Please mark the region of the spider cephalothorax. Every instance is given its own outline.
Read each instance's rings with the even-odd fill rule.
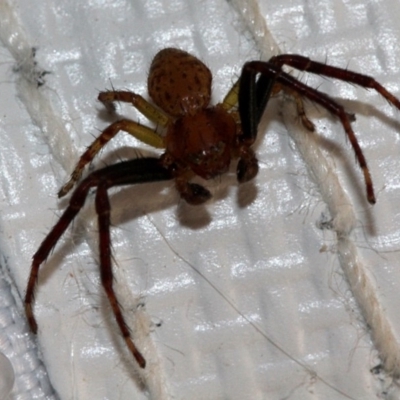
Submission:
[[[208,68],[195,57],[181,50],[169,48],[158,52],[152,63],[148,79],[148,93],[158,108],[145,100],[139,94],[127,91],[116,91],[100,92],[98,99],[111,110],[115,101],[130,103],[161,129],[154,130],[128,119],[119,120],[107,127],[82,155],[69,180],[59,193],[60,198],[68,193],[81,177],[84,167],[94,158],[101,148],[119,132],[124,131],[152,146],[165,149],[161,157],[145,157],[121,162],[93,172],[80,182],[71,197],[69,205],[34,255],[25,298],[25,307],[28,320],[33,331],[37,332],[37,326],[33,313],[33,297],[40,267],[83,206],[90,188],[96,188],[95,204],[98,218],[101,281],[126,344],[141,367],[145,367],[146,361],[133,342],[114,291],[111,257],[110,224],[110,204],[107,190],[112,187],[157,181],[173,180],[181,197],[191,204],[201,204],[212,196],[204,186],[190,182],[196,175],[208,180],[225,173],[233,160],[237,160],[237,178],[239,183],[248,181],[255,177],[258,171],[258,163],[251,147],[256,139],[258,124],[271,95],[283,89],[295,97],[299,113],[306,128],[313,129],[313,124],[305,116],[302,100],[303,96],[320,105],[339,118],[354,150],[365,179],[369,203],[375,202],[372,182],[365,158],[352,129],[350,118],[342,106],[324,94],[302,83],[282,70],[282,65],[288,65],[297,69],[338,79],[365,87],[374,89],[400,110],[400,101],[371,77],[313,61],[298,55],[283,55],[274,57],[267,62],[254,61],[244,64],[240,78],[221,103],[214,106],[210,105],[212,76]]]

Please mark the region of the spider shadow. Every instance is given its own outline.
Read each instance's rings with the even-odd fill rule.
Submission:
[[[259,123],[257,137],[252,147],[257,157],[257,152],[257,151],[264,141],[266,136],[270,130],[270,125],[274,122],[282,122],[280,115],[281,100],[280,96],[275,96],[270,99],[267,107]],[[257,185],[256,186],[257,176],[256,179],[240,184],[238,184],[236,179],[234,184],[238,187],[237,194],[237,203],[239,208],[243,209],[251,205],[256,200],[259,191]],[[235,163],[234,167],[236,171],[237,162]],[[261,160],[257,158],[259,163]]]
[[[173,206],[177,206],[176,216],[180,223],[184,226],[194,229],[199,229],[207,225],[211,222],[211,216],[207,209],[208,202],[203,205],[191,206],[180,198],[174,187],[173,180],[138,184],[123,188],[109,197],[112,202],[113,214],[113,219],[117,220],[121,223],[131,221],[146,214],[149,214],[167,209]],[[101,161],[108,165],[113,164],[124,159],[131,159],[141,157],[156,156],[157,158],[160,154],[155,154],[142,149],[127,147],[121,147],[110,153]],[[116,210],[124,210],[122,218],[116,218]],[[132,199],[135,199],[136,205],[132,206]],[[203,180],[201,184],[207,185]]]
[[[203,228],[211,223],[212,217],[207,207],[213,203],[227,197],[230,187],[238,187],[238,200],[241,207],[245,207],[255,199],[257,192],[255,184],[251,182],[239,186],[236,179],[236,173],[232,173],[212,180],[199,182],[213,191],[213,199],[202,205],[191,206],[180,198],[174,187],[173,180],[156,182],[149,182],[145,184],[138,184],[110,189],[109,194],[111,210],[112,223],[118,226],[136,220],[144,215],[155,213],[176,206],[176,217],[181,225],[196,230]],[[44,285],[60,265],[65,257],[73,253],[73,249],[85,241],[85,223],[75,224],[73,220],[67,231],[71,232],[72,226],[72,239],[68,238],[57,245],[46,263],[41,266],[40,273],[40,285]],[[90,166],[90,172],[86,176],[94,170],[129,159],[141,157],[155,156],[155,153],[133,147],[125,146],[110,152],[95,165]],[[88,225],[95,223],[97,218],[94,206],[95,188],[88,195],[83,209],[79,211],[78,216],[84,210],[88,219]],[[59,202],[59,209],[63,211],[68,207],[70,195]],[[234,162],[232,170],[237,168]]]
[[[97,112],[97,116],[99,120],[108,124],[109,124],[115,121],[120,118],[123,118],[121,114],[117,111],[116,105],[110,105],[108,108],[98,101],[96,109]]]
[[[170,190],[171,182],[166,181],[161,182],[149,183],[145,185],[135,185],[131,187],[120,188],[115,192],[111,190],[110,197],[110,201],[112,209],[112,221],[119,224],[142,217],[144,213],[151,213],[165,209],[176,203],[175,197],[170,195]],[[41,266],[38,285],[37,289],[44,285],[62,265],[68,255],[74,253],[74,248],[86,240],[85,230],[85,226],[95,224],[97,216],[94,206],[95,190],[90,192],[86,200],[85,213],[85,218],[89,217],[89,221],[82,221],[78,224],[72,227],[73,233],[73,240],[69,237],[56,247],[48,261]],[[105,292],[101,284],[98,287],[98,292],[100,299],[100,306],[98,310],[106,328],[106,334],[119,354],[122,354],[121,363],[124,369],[129,373],[140,390],[144,390],[142,381],[137,373],[137,367],[133,358],[127,351],[124,343],[119,332],[116,328],[115,318],[112,312]],[[60,209],[65,209],[70,200],[68,198],[60,202]],[[93,256],[94,264],[99,269],[98,253]],[[86,283],[82,288],[88,296],[92,295]],[[69,270],[65,270],[65,275],[69,274]]]
[[[122,368],[127,375],[129,375],[136,386],[138,390],[145,391],[146,389],[145,381],[140,377],[140,368],[132,355],[129,351],[116,323],[115,317],[113,313],[108,299],[104,290],[102,290],[100,294],[99,310],[102,320],[102,324],[104,329],[103,333],[111,343],[112,348],[119,357],[118,366]],[[131,309],[134,308],[138,309],[146,306],[145,304],[138,299],[137,303],[131,306],[129,310],[124,308],[122,310],[124,316],[131,312],[137,317],[137,313]]]
[[[326,151],[339,160],[344,169],[348,181],[352,183],[352,191],[365,211],[366,224],[365,224],[367,232],[371,235],[376,235],[376,221],[373,209],[366,199],[364,182],[360,173],[358,165],[349,158],[352,150],[347,151],[344,146],[331,139],[327,138],[318,131],[319,145]],[[394,131],[400,132],[400,121],[399,121],[376,108],[374,105],[369,104],[356,100],[348,100],[341,98],[332,98],[338,103],[342,105],[346,111],[354,114],[355,121],[352,121],[352,127],[358,139],[363,133],[357,129],[357,116],[361,115],[367,117],[372,117],[377,119]],[[336,124],[338,119],[326,112],[326,117]],[[373,169],[370,175],[374,175]]]
[[[357,169],[358,166],[354,164],[350,158],[351,156],[342,145],[331,139],[326,137],[321,134],[318,138],[318,143],[321,148],[331,155],[334,159],[338,161],[342,167],[347,180],[352,183],[352,195],[355,195],[359,203],[365,211],[368,229],[369,234],[374,234],[375,230],[375,219],[372,207],[367,201],[365,191],[364,181],[361,175]]]
[[[62,266],[63,262],[69,255],[74,253],[74,249],[84,241],[83,227],[80,224],[77,228],[73,221],[67,231],[70,232],[72,227],[73,234],[68,238],[63,240],[63,235],[60,239],[61,243],[57,243],[55,248],[50,253],[48,258],[40,267],[36,289],[37,292],[41,286],[46,284],[56,271]],[[55,221],[58,221],[62,214],[57,212],[55,217]],[[63,212],[65,207],[60,207]],[[47,237],[44,233],[43,240]]]
[[[395,131],[400,132],[400,121],[392,117],[381,111],[375,106],[361,101],[355,100],[349,100],[341,98],[332,98],[336,101],[342,105],[347,110],[354,110],[355,116],[357,120],[357,115],[362,115],[366,117],[372,117],[377,119],[381,121],[385,125],[389,127]],[[355,121],[353,124],[357,122]]]
[[[348,100],[338,99],[337,101],[341,103],[345,108],[347,110],[355,110],[354,114],[356,119],[352,124],[355,133],[359,138],[361,134],[362,136],[362,131],[357,130],[357,115],[361,115],[368,118],[372,117],[377,120],[381,121],[382,125],[386,126],[391,130],[395,132],[399,135],[400,133],[400,121],[394,117],[390,116],[384,112],[380,111],[377,107],[372,104],[370,104],[355,100]],[[396,112],[398,110],[393,107]],[[374,171],[371,171],[372,176]],[[378,137],[382,136],[380,133]],[[364,202],[365,200],[365,194],[364,196]]]
[[[111,209],[112,221],[118,221],[118,224],[138,218],[143,216],[143,214],[156,212],[168,208],[177,201],[168,192],[171,185],[171,181],[163,181],[161,182],[154,182],[110,189],[109,194],[111,205]],[[56,270],[62,263],[66,256],[73,253],[73,249],[81,244],[85,241],[85,227],[95,222],[97,216],[94,206],[94,201],[95,189],[90,191],[86,199],[84,207],[78,212],[77,218],[84,211],[85,215],[89,219],[87,224],[81,222],[75,225],[75,218],[71,223],[66,232],[61,236],[60,242],[67,233],[72,231],[72,238],[70,237],[57,244],[48,261],[41,266],[39,277],[39,285],[45,284],[51,277]],[[101,161],[102,165],[98,168],[90,167],[91,171],[120,161],[124,158],[129,159],[136,158],[143,153],[134,148],[126,147],[110,153],[106,158]],[[61,212],[55,219],[56,222],[64,210],[68,207],[71,194],[59,201],[58,208]]]
[[[206,205],[191,205],[183,201],[179,201],[177,205],[176,212],[176,216],[180,224],[185,227],[189,228],[193,230],[199,230],[209,225],[212,221],[212,217]]]
[[[200,206],[192,206],[180,199],[173,187],[173,181],[167,181],[133,185],[129,187],[118,188],[115,192],[111,191],[110,197],[113,219],[117,224],[132,221],[145,215],[164,210],[177,204],[177,218],[182,225],[193,229],[200,229],[209,224],[212,219],[207,207],[210,203],[226,198],[231,187],[238,187],[237,200],[240,207],[244,208],[253,202],[257,196],[257,187],[254,181],[241,185],[237,185],[234,163],[229,174],[214,180],[210,186],[215,186],[212,201]],[[339,159],[344,167],[346,174],[354,186],[356,195],[361,204],[365,204],[367,219],[370,223],[366,224],[369,233],[375,234],[374,215],[365,198],[365,189],[356,165],[349,159],[350,153],[344,150],[343,146],[319,133],[319,141],[322,148]],[[73,248],[84,241],[83,227],[80,223],[78,228],[74,228],[74,240],[65,240],[55,250],[50,260],[40,268],[40,285],[44,284],[61,263],[64,257],[73,252]],[[372,116],[395,130],[400,131],[400,122],[380,111],[374,106],[358,101],[337,99],[350,113],[354,110],[356,115]],[[145,150],[126,146],[110,152],[96,164],[100,167],[118,162],[122,160],[154,155],[154,151],[150,153]],[[275,108],[270,105],[263,117],[259,129],[259,134],[253,148],[257,149],[268,133],[270,123],[279,118]],[[93,207],[93,191],[88,197],[86,203],[92,203],[89,207]],[[68,199],[59,203],[64,209]],[[336,118],[327,113],[327,117],[337,122]],[[357,135],[361,134],[356,130],[356,123],[352,123]],[[90,217],[97,218],[94,210]],[[110,117],[109,113],[105,111],[104,116]],[[205,182],[204,186],[209,186],[209,182]]]
[[[126,187],[109,197],[112,202],[113,213],[114,215],[116,210],[124,209],[124,217],[123,221],[127,222],[135,219],[145,214],[149,214],[176,206],[176,217],[181,225],[194,230],[199,230],[210,224],[212,220],[212,216],[208,208],[210,205],[227,197],[231,187],[238,187],[238,193],[237,200],[240,207],[244,208],[254,201],[257,195],[257,190],[254,181],[239,185],[236,176],[236,169],[237,163],[233,162],[229,173],[209,181],[204,180],[198,177],[194,178],[193,181],[202,185],[212,192],[212,199],[203,204],[194,206],[189,204],[180,198],[174,187],[173,180],[167,181],[133,185],[130,188]],[[106,157],[101,160],[102,165],[97,166],[101,167],[119,162],[123,160],[141,157],[156,156],[161,155],[141,149],[125,146],[108,153]],[[127,199],[140,199],[136,206],[132,206],[131,201],[128,205]],[[158,206],[151,206],[151,202],[158,202]]]
[[[211,223],[212,217],[207,208],[209,204],[227,197],[230,186],[238,187],[237,197],[237,201],[240,208],[245,208],[255,200],[258,191],[254,182],[249,182],[244,184],[238,185],[236,178],[236,167],[237,163],[233,163],[235,168],[234,181],[231,176],[225,174],[223,177],[218,177],[211,181],[206,181],[202,180],[198,182],[209,189],[211,185],[214,186],[217,181],[218,187],[212,192],[212,200],[202,205],[193,206],[178,198],[174,201],[177,206],[176,216],[181,225],[195,230],[203,228]],[[143,155],[142,149],[136,149],[128,147],[120,147],[115,151],[108,154],[106,159],[102,159],[105,165],[113,164],[124,159],[129,159],[136,158]],[[107,108],[102,105],[97,109],[98,118],[107,123],[111,123],[119,118],[125,118],[119,111],[118,103],[115,107]],[[260,142],[259,137],[253,147],[256,148]],[[272,110],[267,110],[265,114],[273,115]],[[131,219],[136,218],[133,214]],[[194,181],[199,180],[196,177]]]

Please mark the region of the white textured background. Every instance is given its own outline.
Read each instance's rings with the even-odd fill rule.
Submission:
[[[281,120],[286,101],[272,103],[256,148],[261,166],[256,182],[238,188],[233,174],[209,183],[215,198],[204,207],[193,208],[181,202],[170,183],[152,184],[118,190],[112,196],[116,290],[149,364],[141,379],[121,340],[99,283],[95,214],[91,205],[93,197],[42,270],[35,311],[39,325],[38,342],[44,367],[28,358],[38,376],[39,389],[27,380],[23,348],[34,349],[32,344],[20,344],[17,375],[26,379],[17,381],[11,398],[119,399],[400,399],[397,387],[384,375],[370,372],[380,361],[342,274],[337,258],[335,235],[318,227],[328,214],[316,184],[308,176],[307,169]],[[0,48],[0,228],[3,273],[22,298],[29,272],[30,259],[66,204],[55,197],[83,150],[109,122],[96,101],[98,91],[112,86],[146,94],[147,71],[155,52],[170,45],[184,49],[201,58],[214,71],[214,101],[221,101],[246,60],[260,58],[260,50],[231,2],[220,0],[154,0],[72,1],[68,2],[15,0],[0,0],[0,33],[4,46]],[[331,151],[344,185],[356,205],[358,226],[353,235],[372,278],[385,313],[400,341],[400,317],[398,312],[400,275],[399,185],[400,113],[372,92],[321,78],[300,75],[305,82],[341,99],[357,117],[354,127],[370,165],[379,202],[373,208],[365,204],[362,178],[340,125],[322,110],[310,104],[307,115],[316,123],[323,148]],[[298,53],[372,75],[393,92],[400,95],[400,4],[394,0],[341,1],[259,0],[260,14],[282,52]],[[104,150],[92,168],[134,156],[138,142],[122,133]],[[26,84],[23,77],[32,72],[31,47],[36,47],[37,68],[49,71],[41,88]],[[126,105],[118,110],[126,116],[146,121]],[[54,392],[42,376],[46,368]],[[13,339],[4,328],[2,343]],[[17,338],[29,340],[23,326]],[[19,351],[10,348],[10,359]],[[13,319],[23,324],[13,310]]]

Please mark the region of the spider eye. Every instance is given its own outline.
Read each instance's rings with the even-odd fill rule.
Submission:
[[[188,154],[187,158],[190,163],[197,165],[206,165],[213,164],[219,161],[224,152],[226,148],[226,144],[221,141],[212,145],[208,148],[196,153]]]

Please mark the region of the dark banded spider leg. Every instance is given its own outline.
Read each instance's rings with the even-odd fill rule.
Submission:
[[[145,367],[146,361],[134,344],[131,337],[129,329],[125,321],[119,304],[113,288],[113,277],[111,259],[110,220],[110,205],[107,190],[112,187],[173,179],[171,172],[162,166],[158,158],[142,158],[122,162],[96,171],[91,174],[79,184],[72,196],[69,205],[53,228],[44,240],[38,250],[33,257],[33,261],[25,298],[25,309],[29,324],[33,332],[37,333],[37,324],[33,312],[34,291],[37,283],[40,265],[44,262],[62,235],[82,208],[84,204],[90,188],[97,188],[95,204],[98,218],[101,281],[124,339],[128,347],[141,368]]]
[[[371,88],[375,90],[397,108],[400,109],[400,101],[373,78],[347,70],[312,61],[306,57],[295,55],[282,55],[271,58],[269,62],[254,61],[246,63],[243,67],[240,79],[239,96],[239,112],[242,124],[243,136],[255,138],[258,124],[273,89],[273,85],[277,84],[310,100],[315,103],[319,104],[339,119],[352,146],[364,176],[368,201],[372,204],[376,202],[371,175],[364,155],[360,147],[351,125],[350,117],[342,106],[325,94],[313,88],[306,85],[282,70],[282,65],[288,65],[300,70],[333,78],[352,83],[367,88]],[[261,87],[266,87],[264,98],[260,92]],[[261,79],[269,84],[259,84]]]

